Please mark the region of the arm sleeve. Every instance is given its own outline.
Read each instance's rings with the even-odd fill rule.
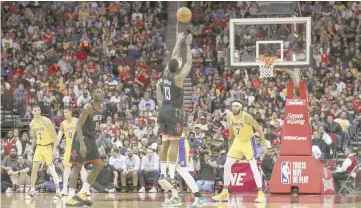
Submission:
[[[156,155],[155,160],[153,170],[159,170],[160,164],[159,157],[157,156]]]
[[[158,83],[156,85],[156,91],[157,103],[160,108],[161,105],[163,100],[162,87],[163,83],[162,79],[159,79]]]
[[[135,157],[136,162],[135,165],[134,170],[139,170],[140,166],[140,161],[139,157]]]
[[[337,172],[346,172],[347,169],[351,166],[352,162],[348,157],[347,159],[345,159],[340,169],[339,168]]]
[[[17,153],[18,155],[22,155],[23,151],[22,153],[22,145],[20,141],[18,139],[16,143]]]
[[[151,110],[155,110],[155,101],[153,100],[152,99],[150,104],[151,104],[150,108]]]
[[[331,145],[332,144],[332,140],[330,136],[329,135],[325,133],[323,136],[323,138],[327,145]]]

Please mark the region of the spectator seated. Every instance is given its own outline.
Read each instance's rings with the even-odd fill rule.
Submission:
[[[122,171],[121,176],[121,187],[123,190],[127,189],[132,192],[137,192],[136,188],[138,187],[138,173],[140,165],[140,160],[138,156],[139,155],[133,154],[135,152],[130,148],[128,148],[127,153],[127,155],[125,159],[125,166],[126,166],[124,171]],[[128,180],[130,180],[133,182],[128,184]]]
[[[116,188],[118,188],[118,179],[119,175],[117,170],[113,166],[109,164],[109,160],[107,156],[103,154],[102,159],[103,165],[103,169],[101,170],[92,186],[97,191],[101,193],[114,193]]]

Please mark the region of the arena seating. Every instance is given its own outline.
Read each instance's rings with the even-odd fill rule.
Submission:
[[[25,155],[30,163],[32,158],[30,148],[32,139],[29,133],[28,124],[32,117],[31,106],[40,105],[44,115],[50,118],[58,126],[63,119],[62,110],[69,105],[78,115],[81,108],[89,99],[89,88],[94,85],[102,86],[106,95],[104,103],[105,113],[104,128],[111,144],[120,147],[121,153],[125,154],[127,147],[137,149],[140,157],[145,156],[145,149],[149,147],[158,152],[161,142],[156,128],[157,106],[153,109],[139,110],[139,105],[147,94],[155,101],[155,84],[162,69],[163,56],[173,49],[165,43],[165,29],[168,17],[167,2],[39,2],[1,2],[1,93],[2,161],[8,154],[3,145],[13,139],[20,141],[23,146],[17,152]],[[241,2],[186,2],[193,12],[190,30],[195,37],[192,46],[193,61],[192,74],[194,92],[192,108],[187,109],[187,132],[196,132],[196,138],[203,149],[207,149],[211,156],[216,149],[224,156],[228,150],[227,133],[223,120],[232,100],[241,99],[247,104],[244,110],[253,115],[264,128],[269,146],[276,157],[279,150],[279,129],[274,126],[275,121],[282,124],[285,102],[283,91],[289,79],[283,80],[281,73],[277,73],[275,80],[281,80],[275,84],[280,96],[273,96],[271,84],[259,79],[258,70],[246,69],[250,79],[246,80],[245,70],[228,70],[226,62],[226,49],[229,44],[229,37],[227,23],[229,18],[241,18],[248,5]],[[346,144],[353,145],[357,150],[360,139],[357,133],[361,127],[361,55],[360,51],[361,17],[361,5],[357,2],[319,2],[312,4],[301,2],[302,15],[313,17],[313,46],[324,46],[330,52],[324,56],[315,47],[313,68],[303,69],[301,77],[307,84],[311,109],[310,118],[314,130],[327,124],[327,117],[339,118],[342,111],[346,111],[350,124],[345,131],[350,136]],[[330,134],[334,147],[336,142],[335,137],[338,133],[326,128],[326,134]],[[338,158],[341,162],[343,157],[342,151],[335,152],[331,159]],[[60,143],[59,159],[61,159],[65,145]],[[144,133],[144,127],[152,127],[152,133]],[[111,148],[104,148],[104,154],[110,155]],[[252,11],[245,15],[250,18],[256,16]],[[2,179],[10,181],[2,171]],[[143,139],[147,139],[147,145],[141,144]],[[19,135],[13,135],[14,131],[18,131]]]

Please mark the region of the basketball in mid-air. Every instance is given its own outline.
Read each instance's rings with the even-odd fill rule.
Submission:
[[[177,18],[179,22],[185,23],[190,21],[192,17],[192,13],[190,9],[186,7],[182,7],[178,9],[177,14]]]

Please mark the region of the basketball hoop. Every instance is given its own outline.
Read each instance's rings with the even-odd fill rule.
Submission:
[[[259,64],[260,70],[260,76],[261,78],[266,77],[274,77],[273,70],[275,63],[278,59],[278,57],[258,57],[257,59],[256,57],[256,62],[260,63]]]

